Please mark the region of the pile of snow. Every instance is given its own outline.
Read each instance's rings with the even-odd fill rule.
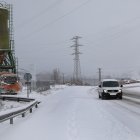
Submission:
[[[126,84],[122,86],[125,88],[131,88],[140,87],[140,83],[133,83],[131,84]]]
[[[124,85],[123,90],[123,92],[128,93],[134,94],[132,93],[140,95],[140,83],[132,83],[134,84],[130,84]]]
[[[20,107],[25,105],[26,104],[28,103],[26,102],[22,102],[8,101],[4,101],[0,100],[0,112],[3,111],[7,110],[11,110],[11,109]]]

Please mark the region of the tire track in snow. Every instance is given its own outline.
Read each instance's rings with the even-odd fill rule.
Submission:
[[[97,91],[97,87],[93,87],[89,89],[87,93],[90,95],[93,95],[95,91],[96,89]]]
[[[139,109],[137,105],[137,107],[126,103],[127,102],[116,101],[118,100],[113,100],[111,101],[107,101],[104,105],[105,107],[109,106],[111,107],[107,108],[107,110],[109,113],[113,112],[112,115],[117,119],[128,129],[135,135],[138,137],[140,137],[140,130],[138,129],[140,125],[139,118],[140,114],[140,110]]]
[[[106,124],[109,124],[107,125],[111,127],[107,130],[106,131],[105,139],[107,140],[111,140],[116,139],[116,137],[120,139],[121,140],[125,139],[125,135],[122,135],[122,130],[124,130],[126,134],[127,132],[128,136],[130,132],[131,134],[131,132],[125,125],[120,122],[115,118],[111,115],[113,114],[108,113],[108,112],[105,108],[105,104],[104,106],[100,106],[100,103],[103,104],[100,102],[98,103],[99,107],[98,108],[100,113],[102,114],[102,119],[105,120],[106,120]],[[117,135],[114,135],[115,134]]]
[[[97,103],[96,106],[101,113],[102,115],[102,119],[107,121],[104,123],[109,123],[107,124],[111,127],[107,130],[106,131],[106,137],[105,135],[104,139],[111,140],[116,140],[116,137],[120,139],[120,140],[129,139],[127,138],[136,140],[140,139],[139,138],[138,132],[136,135],[136,131],[138,131],[134,125],[134,128],[132,129],[127,125],[127,121],[132,121],[130,116],[133,114],[128,114],[130,115],[128,117],[124,117],[128,115],[125,108],[123,107],[119,106],[119,102],[121,105],[121,103],[125,104],[126,103],[122,102],[124,100],[102,100],[98,99],[98,94],[96,90],[93,92],[96,94],[92,94],[94,98],[92,99]],[[129,123],[131,126],[132,127],[131,123]],[[121,132],[123,131],[124,133]],[[125,109],[125,112],[124,110]],[[129,120],[128,118],[129,117]],[[115,134],[117,135],[114,135]]]
[[[68,118],[69,116],[68,121],[67,127],[68,135],[68,140],[79,140],[78,135],[77,124],[76,111],[76,107],[77,109],[75,99],[73,99],[73,103],[71,109],[72,110],[69,110]]]

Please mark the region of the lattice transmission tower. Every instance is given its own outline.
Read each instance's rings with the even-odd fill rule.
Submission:
[[[74,69],[73,78],[73,82],[77,85],[81,85],[82,83],[81,73],[80,60],[79,56],[81,53],[79,50],[79,46],[83,46],[78,43],[80,42],[78,42],[81,37],[80,36],[76,36],[72,38],[72,39],[74,43],[71,47],[75,48],[74,49],[74,53],[71,55],[74,55]]]

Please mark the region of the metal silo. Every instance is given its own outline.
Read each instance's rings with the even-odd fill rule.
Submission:
[[[8,15],[9,11],[6,9],[4,9],[0,8],[0,50],[9,50],[10,49],[9,46],[9,37],[8,22],[8,17],[9,19]]]
[[[0,71],[7,71],[16,73],[16,67],[14,51],[14,47],[13,30],[13,21],[12,10],[12,6],[4,2],[5,3],[1,3],[0,1]]]

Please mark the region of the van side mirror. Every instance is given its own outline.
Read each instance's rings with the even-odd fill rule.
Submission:
[[[98,86],[101,88],[101,85]]]
[[[119,86],[122,87],[123,87],[123,85]]]

